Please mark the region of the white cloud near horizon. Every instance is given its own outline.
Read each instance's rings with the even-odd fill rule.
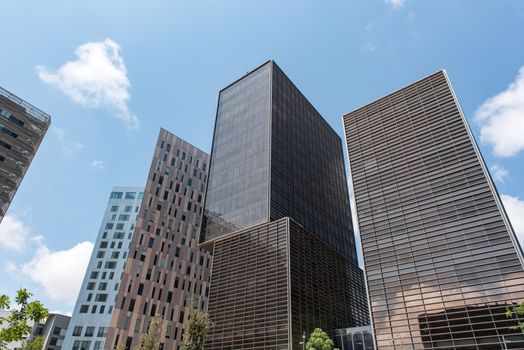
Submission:
[[[403,7],[406,1],[407,0],[385,0],[386,4],[388,4],[395,8]]]
[[[492,175],[495,180],[500,182],[504,182],[505,178],[509,175],[509,171],[502,166],[496,163],[490,168],[490,171]]]
[[[127,75],[127,69],[123,58],[120,53],[121,49],[120,45],[108,38],[103,41],[86,43],[79,46],[75,49],[76,60],[67,62],[53,72],[42,66],[36,66],[36,72],[42,81],[59,89],[76,103],[87,108],[107,108],[114,112],[116,117],[121,120],[131,129],[138,129],[139,119],[129,110],[130,92],[131,85]]]
[[[514,230],[519,240],[520,244],[524,247],[524,200],[521,200],[520,198],[508,195],[502,194],[501,198]]]
[[[43,236],[35,234],[27,224],[19,217],[8,213],[0,224],[0,252],[6,248],[21,254],[29,254],[31,257],[29,261],[21,262],[7,261],[3,262],[3,269],[10,274],[15,276],[15,284],[21,277],[25,277],[42,287],[44,291],[51,299],[65,302],[72,306],[76,300],[94,245],[88,241],[81,242],[68,249],[53,251],[44,244]]]
[[[524,149],[524,66],[522,66],[514,80],[505,90],[486,100],[475,112],[475,120],[480,126],[480,138],[483,143],[490,144],[493,148],[493,152],[496,156],[503,157],[510,157],[514,156]]]
[[[73,155],[79,151],[84,148],[83,144],[79,142],[68,137],[66,132],[64,129],[57,127],[52,127],[51,130],[58,142],[63,156],[67,158],[71,157]]]
[[[16,216],[7,213],[0,224],[0,247],[18,252],[22,252],[23,250],[27,248],[31,241],[39,239],[39,236],[33,236],[29,227],[25,225],[23,221]]]
[[[91,160],[93,161],[89,162],[89,166],[93,169],[104,169],[104,161],[100,160]]]
[[[93,242],[85,241],[75,245],[69,249],[54,251],[43,245],[38,248],[29,262],[21,265],[20,270],[23,275],[42,286],[51,299],[66,302],[70,304],[74,304],[78,295],[93,248]]]

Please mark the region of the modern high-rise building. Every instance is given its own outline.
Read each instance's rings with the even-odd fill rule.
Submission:
[[[126,259],[128,254],[129,246],[142,200],[144,188],[139,187],[114,187],[110,195],[95,244],[77,300],[63,345],[62,349],[83,350],[103,350],[108,329],[114,309],[114,305]]]
[[[209,155],[167,131],[161,129],[153,156],[141,206],[129,248],[129,252],[123,272],[110,326],[104,349],[111,350],[122,343],[128,350],[136,348],[142,334],[146,333],[152,319],[158,314],[163,319],[163,349],[178,350],[181,345],[185,322],[188,318],[192,300],[200,308],[206,308],[211,260],[210,254],[199,247],[199,240],[209,160]]]
[[[37,337],[43,337],[44,339],[42,350],[57,350],[68,349],[63,346],[65,338],[71,317],[56,313],[50,313],[46,319],[34,324],[31,333],[28,338],[28,340],[33,340]]]
[[[213,267],[208,311],[214,324],[205,347],[210,350],[222,349],[301,349],[302,335],[318,327],[331,331],[340,328],[368,324],[368,315],[362,271],[358,267],[354,236],[351,219],[341,139],[296,87],[273,61],[269,61],[220,91],[212,148],[209,182],[206,197],[204,226],[201,240],[206,248],[213,251]]]
[[[34,157],[43,138],[49,127],[51,120],[50,116],[16,96],[5,90],[0,87],[0,222],[1,222],[31,162]]]
[[[378,349],[466,349],[470,350],[524,348],[524,337],[521,331],[510,329],[518,320],[505,318],[506,308],[524,300],[524,273],[522,252],[497,192],[446,73],[440,71],[343,116],[363,252],[364,264],[375,340]]]

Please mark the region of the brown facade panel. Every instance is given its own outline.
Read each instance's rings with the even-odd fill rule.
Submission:
[[[504,308],[524,300],[524,275],[522,253],[499,198],[445,73],[441,71],[346,115],[344,125],[360,230],[374,333],[378,349],[507,349],[524,347],[524,337],[508,328],[517,321],[507,321]]]
[[[209,313],[214,325],[205,347],[206,350],[265,349],[301,349],[302,332],[309,334],[316,326],[331,332],[338,328],[368,324],[368,311],[360,305],[365,305],[365,295],[362,272],[356,265],[351,265],[350,258],[340,254],[329,245],[290,218],[283,219],[245,229],[220,238],[213,242],[213,267],[209,300]]]
[[[50,125],[51,119],[48,115],[0,87],[0,222],[1,222],[34,156],[37,151],[42,140]]]
[[[190,144],[162,129],[159,136],[146,185],[144,195],[121,281],[106,342],[105,349],[112,349],[118,344],[125,344],[127,349],[133,349],[137,344],[141,334],[146,333],[149,323],[155,315],[160,315],[164,320],[162,341],[164,349],[178,349],[182,341],[184,321],[187,321],[189,302],[192,298],[202,309],[206,308],[211,260],[211,255],[198,247],[209,156]]]

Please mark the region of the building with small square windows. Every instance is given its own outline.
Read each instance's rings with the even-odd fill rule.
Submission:
[[[71,319],[70,326],[63,342],[63,349],[84,350],[98,350],[103,349],[108,329],[114,309],[114,304],[119,288],[121,275],[123,271],[129,248],[143,196],[143,187],[114,187],[109,196],[108,202],[94,247],[79,294]]]
[[[207,307],[211,261],[211,254],[198,246],[203,210],[209,160],[208,154],[161,128],[155,148],[135,229],[130,245],[117,296],[114,302],[114,310],[104,349],[113,349],[119,345],[124,345],[126,349],[134,349],[140,341],[140,337],[146,332],[152,319],[159,315],[163,320],[163,337],[161,341],[163,349],[177,350],[181,346],[185,323],[188,319],[191,298],[200,310]]]
[[[69,324],[71,317],[69,316],[56,313],[50,313],[46,319],[39,322],[35,323],[27,340],[33,340],[37,337],[43,337],[44,339],[42,350],[56,350],[67,349],[63,347]]]

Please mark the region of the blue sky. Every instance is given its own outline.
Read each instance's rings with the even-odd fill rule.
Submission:
[[[52,310],[71,311],[111,188],[115,185],[144,185],[159,128],[163,127],[206,151],[210,148],[218,91],[248,71],[270,58],[274,59],[342,137],[341,115],[442,68],[446,69],[483,152],[517,230],[524,238],[524,186],[520,180],[524,172],[524,81],[524,35],[524,1],[363,0],[299,1],[194,0],[145,2],[132,0],[97,1],[6,1],[2,6],[0,85],[52,115],[52,125],[17,194],[0,229],[0,293],[13,293],[20,285],[29,288]]]

